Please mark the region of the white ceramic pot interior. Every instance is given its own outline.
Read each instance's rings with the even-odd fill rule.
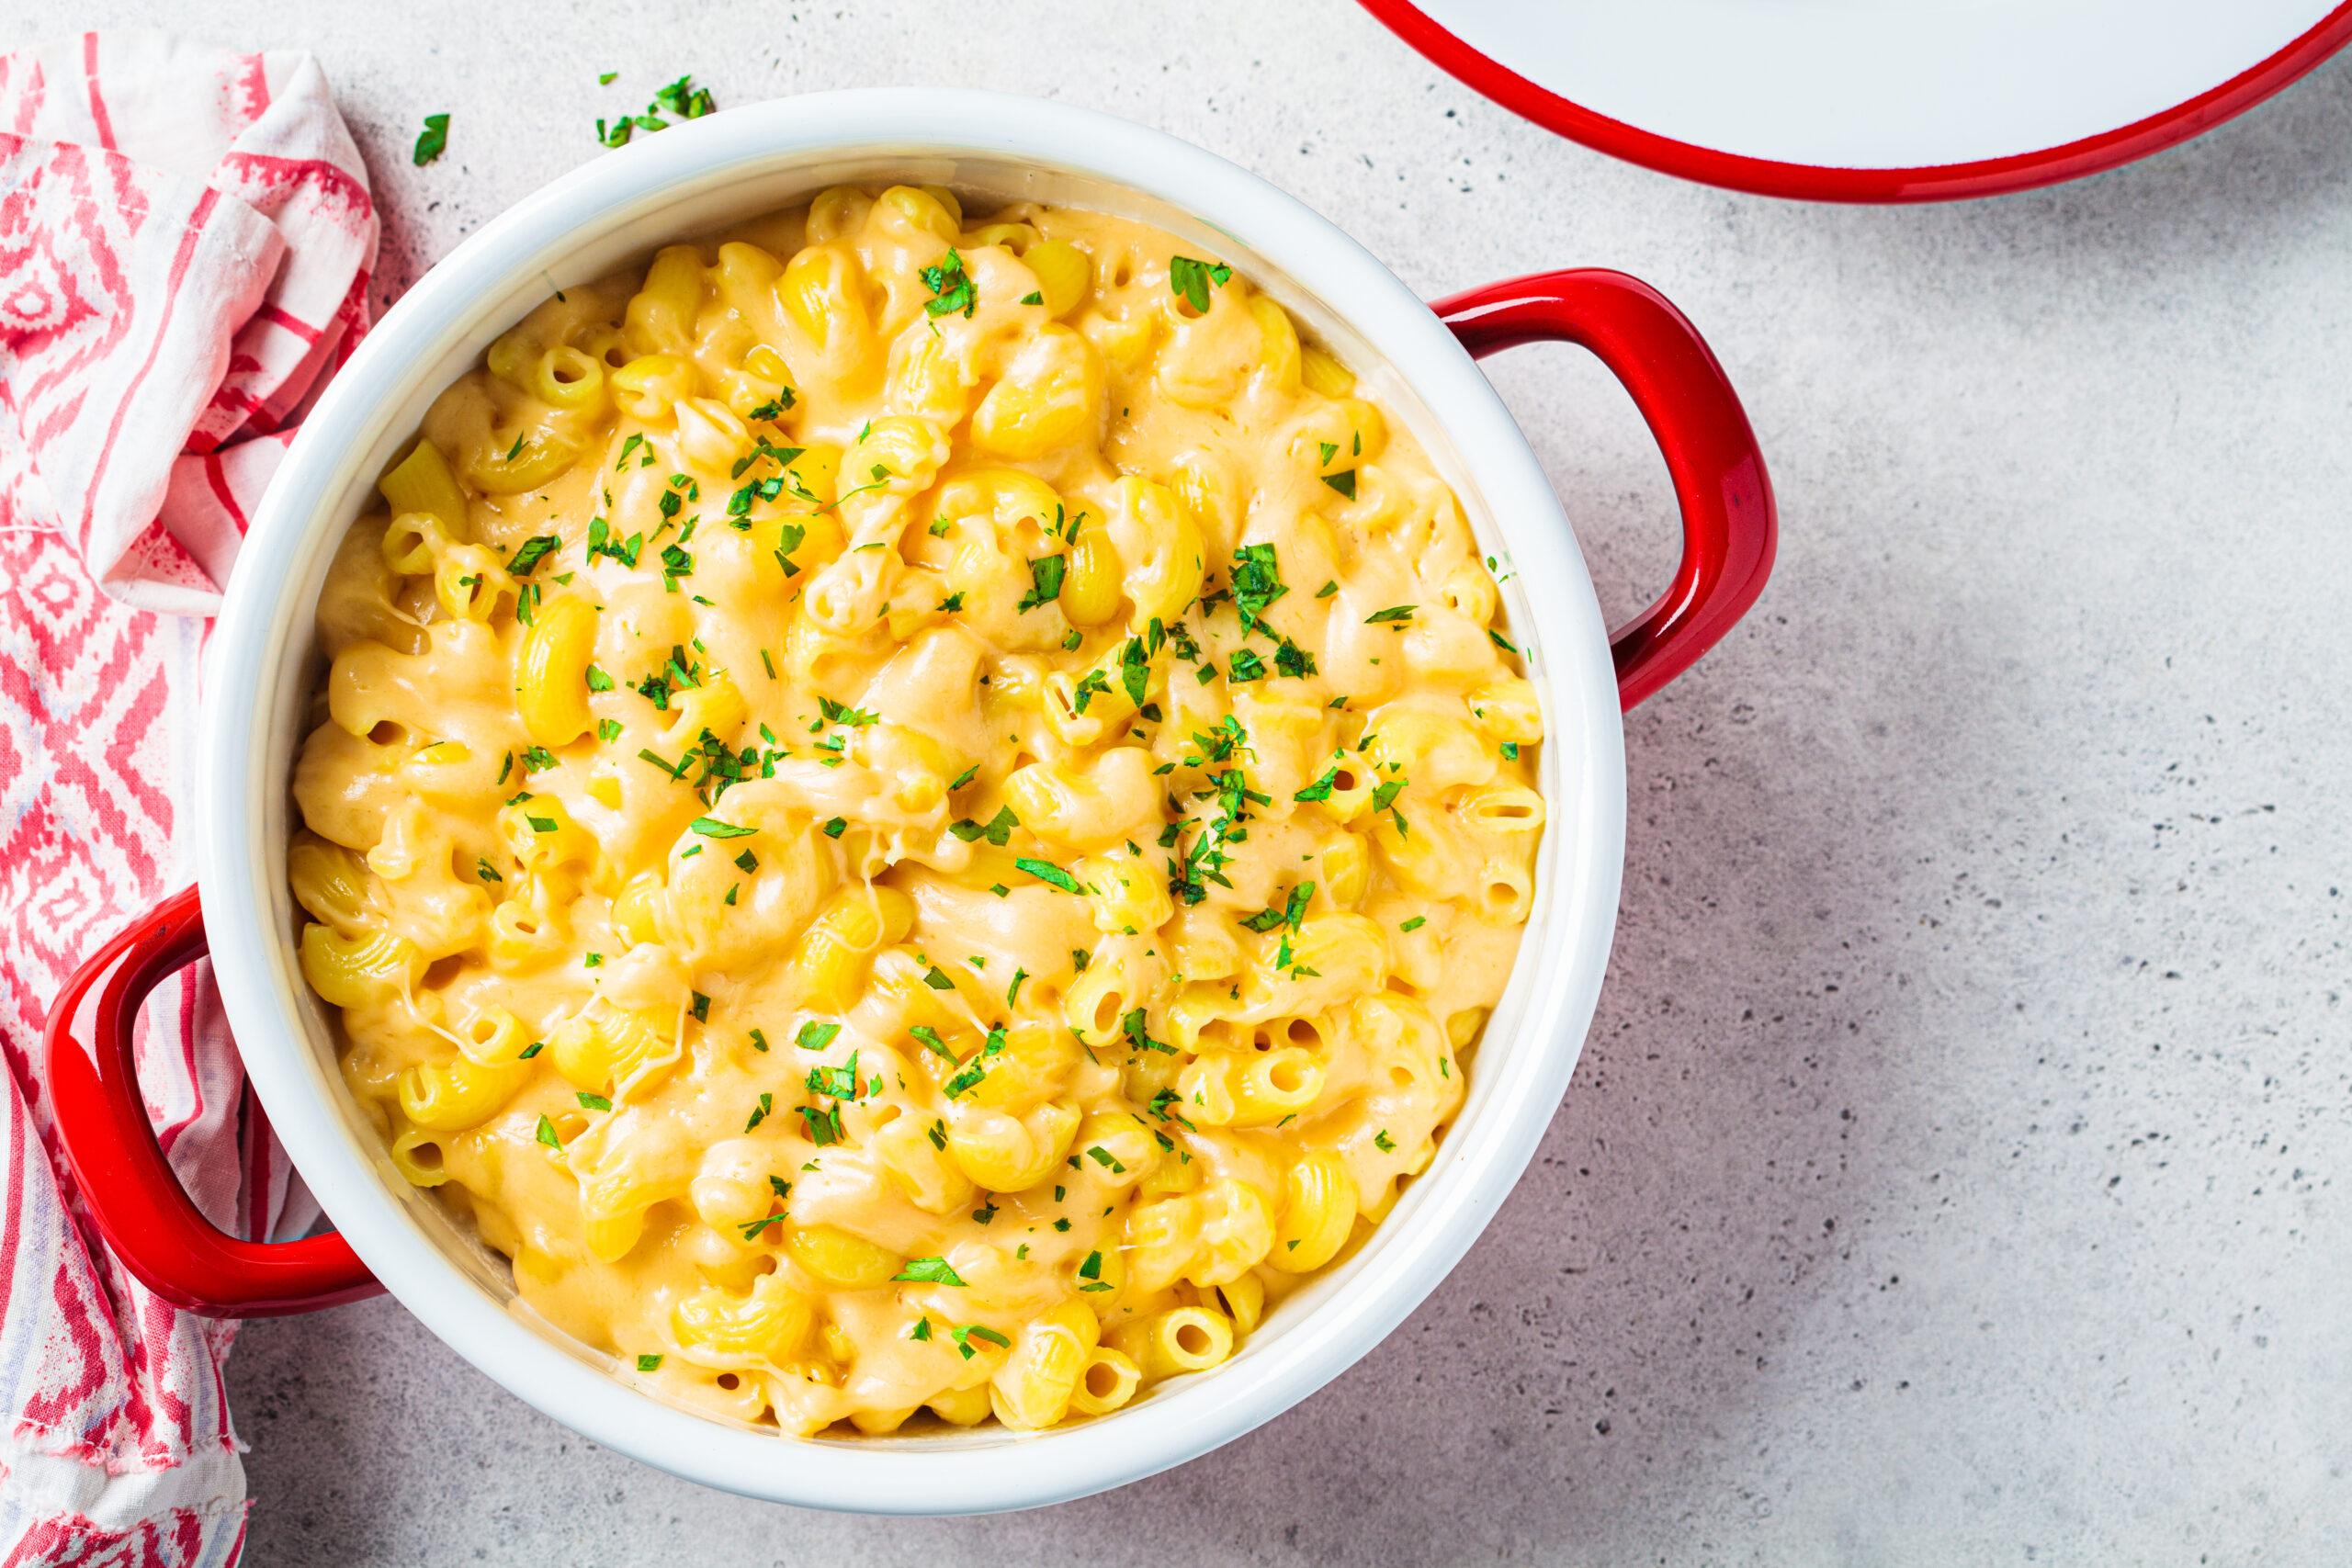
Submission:
[[[786,100],[680,127],[562,180],[488,227],[420,283],[366,342],[307,423],[244,547],[215,641],[216,674],[201,764],[207,924],[234,1031],[274,1123],[328,1213],[379,1278],[435,1332],[505,1386],[595,1440],[701,1482],[807,1506],[954,1514],[1030,1506],[1097,1491],[1190,1458],[1288,1407],[1377,1344],[1456,1262],[1517,1179],[1566,1087],[1593,1008],[1613,925],[1624,820],[1622,735],[1605,637],[1589,578],[1540,468],[1484,378],[1424,308],[1351,240],[1286,197],[1211,155],[1124,122],[1030,99],[889,90]],[[1284,1303],[1223,1367],[1160,1385],[1115,1416],[1039,1434],[997,1428],[802,1442],[683,1409],[628,1383],[630,1371],[536,1320],[515,1297],[507,1267],[398,1175],[335,1071],[336,1032],[301,981],[290,940],[300,922],[283,874],[293,812],[288,782],[321,665],[312,637],[312,610],[336,541],[368,503],[372,481],[436,394],[549,290],[643,263],[658,246],[803,201],[831,184],[946,184],[977,213],[1018,197],[1080,206],[1145,220],[1235,263],[1338,353],[1431,453],[1503,573],[1502,598],[1548,716],[1540,784],[1549,806],[1533,909],[1510,985],[1469,1068],[1467,1100],[1429,1169],[1358,1254]]]

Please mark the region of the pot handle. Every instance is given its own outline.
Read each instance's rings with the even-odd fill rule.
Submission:
[[[186,1310],[210,1316],[243,1317],[294,1314],[370,1296],[383,1290],[342,1235],[330,1233],[277,1245],[247,1241],[219,1231],[198,1209],[176,1180],[148,1117],[133,1065],[132,1032],[140,1007],[158,984],[207,952],[198,889],[191,885],[112,938],[76,970],[51,1008],[45,1032],[51,1111],[85,1209],[116,1257],[156,1294]],[[87,992],[111,969],[96,1010],[94,1041],[87,1046],[73,1036],[74,1021]]]
[[[1567,269],[1501,281],[1441,299],[1431,307],[1475,357],[1540,340],[1575,343],[1593,352],[1624,386],[1663,451],[1681,513],[1685,543],[1678,572],[1666,594],[1611,637],[1622,702],[1629,711],[1688,668],[1725,635],[1755,601],[1769,576],[1776,550],[1776,510],[1765,464],[1739,400],[1713,354],[1689,320],[1654,288],[1627,275],[1605,269]]]

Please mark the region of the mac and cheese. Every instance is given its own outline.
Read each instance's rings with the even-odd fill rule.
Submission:
[[[316,617],[328,670],[294,784],[305,824],[289,851],[303,972],[346,1029],[344,1073],[407,1180],[436,1190],[512,1267],[522,1302],[662,1394],[792,1433],[894,1430],[914,1415],[1033,1428],[1114,1411],[1154,1381],[1216,1365],[1298,1278],[1326,1267],[1388,1212],[1462,1100],[1463,1056],[1502,989],[1528,911],[1544,804],[1532,785],[1542,719],[1456,501],[1413,440],[1243,276],[1132,220],[1023,204],[975,223],[943,188],[839,189],[714,243],[662,249],[642,275],[557,293],[440,396],[334,560]]]

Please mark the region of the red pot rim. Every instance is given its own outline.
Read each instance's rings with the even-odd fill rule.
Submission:
[[[2202,94],[2129,125],[2041,151],[1994,159],[1913,168],[1855,168],[1788,163],[1726,152],[1665,137],[1595,112],[1532,82],[1465,43],[1408,0],[1359,0],[1370,13],[1432,62],[1482,95],[1562,136],[1634,164],[1704,184],[1784,198],[1879,204],[1954,200],[2007,194],[2069,181],[2124,164],[2200,135],[2292,85],[2352,40],[2352,0],[2346,0],[2283,50]]]

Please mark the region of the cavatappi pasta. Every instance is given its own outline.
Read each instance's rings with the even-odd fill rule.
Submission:
[[[1135,221],[1025,205],[970,221],[946,190],[847,190],[540,305],[440,397],[334,559],[316,617],[328,671],[293,784],[305,824],[289,849],[303,971],[348,1032],[343,1071],[408,1180],[435,1190],[504,1256],[527,1305],[668,1397],[794,1433],[893,1431],[917,1414],[1033,1428],[1114,1411],[1156,1381],[1220,1362],[1279,1297],[1385,1216],[1462,1099],[1462,1059],[1503,987],[1528,909],[1544,803],[1532,785],[1541,718],[1457,502],[1418,447],[1248,279]]]

